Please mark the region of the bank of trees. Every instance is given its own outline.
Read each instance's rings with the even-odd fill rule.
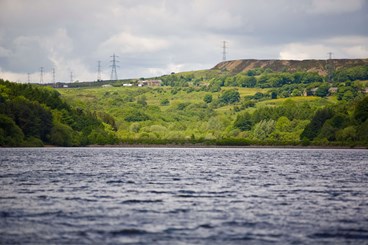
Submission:
[[[326,145],[332,144],[353,145],[357,144],[364,145],[368,145],[368,97],[365,97],[350,104],[344,101],[332,106],[328,106],[320,108],[314,108],[306,103],[302,104],[296,104],[292,101],[288,101],[282,105],[277,107],[265,107],[255,110],[252,115],[248,112],[240,113],[234,122],[233,126],[245,132],[244,134],[248,139],[261,142],[271,142],[275,144],[303,144]]]
[[[47,144],[62,146],[79,146],[96,144],[141,143],[169,144],[178,143],[225,144],[230,145],[265,144],[326,145],[330,144],[367,145],[368,131],[368,99],[363,93],[367,82],[360,82],[356,79],[366,79],[366,67],[342,68],[334,74],[334,79],[331,83],[317,73],[299,72],[292,73],[278,72],[259,68],[235,75],[222,71],[202,71],[199,75],[194,73],[174,74],[162,77],[164,87],[151,88],[147,87],[143,88],[133,87],[129,88],[117,87],[106,88],[57,90],[41,86],[26,84],[18,84],[0,80],[0,146],[39,146]]]
[[[105,114],[101,115],[102,121],[96,114],[80,109],[74,109],[61,99],[60,94],[54,89],[27,84],[20,84],[12,83],[8,81],[0,80],[0,146],[41,146],[45,144],[49,144],[63,146],[76,146],[92,144],[112,144],[117,143],[117,139],[112,131],[114,127],[114,120]]]
[[[208,71],[205,76],[200,76],[195,73],[174,74],[161,77],[165,85],[175,87],[200,87],[201,90],[214,93],[221,91],[222,87],[264,88],[272,89],[274,97],[283,98],[299,96],[304,95],[308,96],[315,95],[321,97],[326,97],[334,93],[338,93],[338,100],[351,100],[359,94],[362,90],[355,81],[364,80],[368,80],[368,66],[358,66],[354,67],[342,67],[333,72],[331,77],[324,76],[320,75],[316,72],[304,72],[300,71],[294,72],[274,72],[270,69],[257,68],[237,74],[231,74],[225,71]]]

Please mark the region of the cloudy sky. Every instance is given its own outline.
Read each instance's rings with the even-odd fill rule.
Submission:
[[[73,72],[73,79],[81,81],[96,80],[98,59],[101,61],[102,79],[110,79],[111,69],[111,55],[115,54],[119,56],[118,77],[122,79],[157,76],[173,72],[211,68],[222,60],[222,41],[227,40],[227,59],[326,59],[329,52],[333,52],[333,58],[368,58],[368,0],[177,0],[31,0],[0,0],[0,77],[14,81],[27,82],[29,72],[31,82],[40,82],[40,67],[44,67],[44,82],[52,81],[52,68],[55,72],[57,81],[70,81],[70,73]]]

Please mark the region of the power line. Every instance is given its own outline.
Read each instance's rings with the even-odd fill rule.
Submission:
[[[101,62],[99,59],[98,64],[98,68],[97,81],[101,81]]]
[[[44,70],[43,69],[45,68],[41,67],[40,68],[40,84],[44,83],[43,82],[43,74]]]
[[[70,83],[74,82],[73,81],[73,72],[71,70],[70,75]]]
[[[110,57],[112,57],[112,61],[111,59],[112,64],[111,66],[112,68],[110,80],[118,80],[117,72],[116,68],[119,67],[115,64],[120,61],[117,60],[115,59],[119,57],[114,54]]]
[[[225,61],[226,61],[226,47],[227,49],[226,43],[228,42],[224,41],[223,42],[223,56],[222,60]]]
[[[329,58],[330,61],[332,58],[333,52],[328,52]]]
[[[56,83],[55,69],[55,68],[52,69],[53,81],[54,86]]]
[[[329,82],[332,82],[333,78],[334,69],[334,65],[332,60],[333,54],[333,52],[328,52],[328,59],[326,63],[327,63],[326,65],[327,71],[328,75],[327,73],[327,78]]]

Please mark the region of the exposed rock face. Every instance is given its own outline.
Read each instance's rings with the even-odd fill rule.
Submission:
[[[274,71],[283,72],[281,71],[293,72],[300,71],[317,72],[321,75],[326,75],[327,71],[328,65],[332,65],[333,69],[338,69],[342,67],[347,67],[364,65],[368,66],[368,59],[342,59],[320,60],[264,60],[246,59],[244,60],[239,60],[225,61],[218,64],[211,69],[226,70],[232,73],[236,73],[245,72],[252,69],[259,68],[269,68]]]

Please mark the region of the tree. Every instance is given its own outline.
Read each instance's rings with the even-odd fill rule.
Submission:
[[[273,91],[271,93],[271,99],[277,99],[277,92]]]
[[[255,138],[259,139],[260,140],[266,140],[271,134],[275,129],[275,121],[273,120],[262,120],[254,126],[254,131],[253,133]]]
[[[160,103],[162,106],[166,106],[170,104],[169,100],[166,98],[164,100],[163,98],[160,102]]]
[[[22,131],[15,123],[11,118],[5,115],[1,114],[0,115],[0,146],[18,146],[22,143],[24,136]]]
[[[125,121],[129,122],[133,122],[144,121],[149,120],[149,116],[143,112],[142,112],[138,110],[132,110],[128,111],[125,117]]]
[[[219,99],[220,103],[225,104],[232,104],[238,102],[239,102],[240,98],[240,94],[237,90],[231,89],[233,90],[228,90],[223,93],[220,97]]]
[[[355,127],[353,126],[349,126],[336,132],[336,139],[339,141],[355,141],[357,138],[357,132]]]
[[[286,117],[285,116],[281,116],[276,122],[275,126],[276,130],[283,132],[288,132],[292,131],[292,128],[290,120]]]
[[[317,111],[311,121],[306,127],[302,133],[300,137],[302,138],[300,139],[307,138],[310,140],[312,140],[317,137],[326,120],[327,120],[333,117],[333,113],[331,109],[329,108],[324,108]]]
[[[354,119],[361,123],[365,122],[368,118],[368,96],[362,100],[358,102],[354,111]]]
[[[241,76],[237,76],[236,82],[237,80],[237,85],[241,87],[253,87],[255,86],[257,81],[255,77],[249,76],[245,76],[239,75]]]
[[[56,123],[51,130],[49,140],[51,144],[59,146],[72,146],[73,144],[73,135],[72,137],[73,132],[72,128],[64,124],[58,123]]]
[[[328,95],[329,91],[329,85],[326,83],[325,83],[321,85],[317,88],[316,92],[316,96],[322,97],[326,97]]]
[[[252,129],[253,123],[251,115],[247,112],[246,113],[240,114],[237,117],[234,123],[234,127],[237,128],[238,128],[243,131],[250,130]]]
[[[46,108],[41,105],[36,101],[30,101],[23,96],[19,96],[12,100],[11,104],[9,105],[10,113],[15,122],[22,130],[26,137],[34,137],[39,138],[42,140],[47,140],[47,136],[51,130],[52,124],[52,115],[50,111]]]
[[[203,99],[205,103],[211,103],[213,98],[211,94],[207,94],[203,97],[205,98]]]
[[[264,96],[264,94],[260,92],[256,92],[254,96],[252,97],[256,100],[259,100],[263,98]]]

